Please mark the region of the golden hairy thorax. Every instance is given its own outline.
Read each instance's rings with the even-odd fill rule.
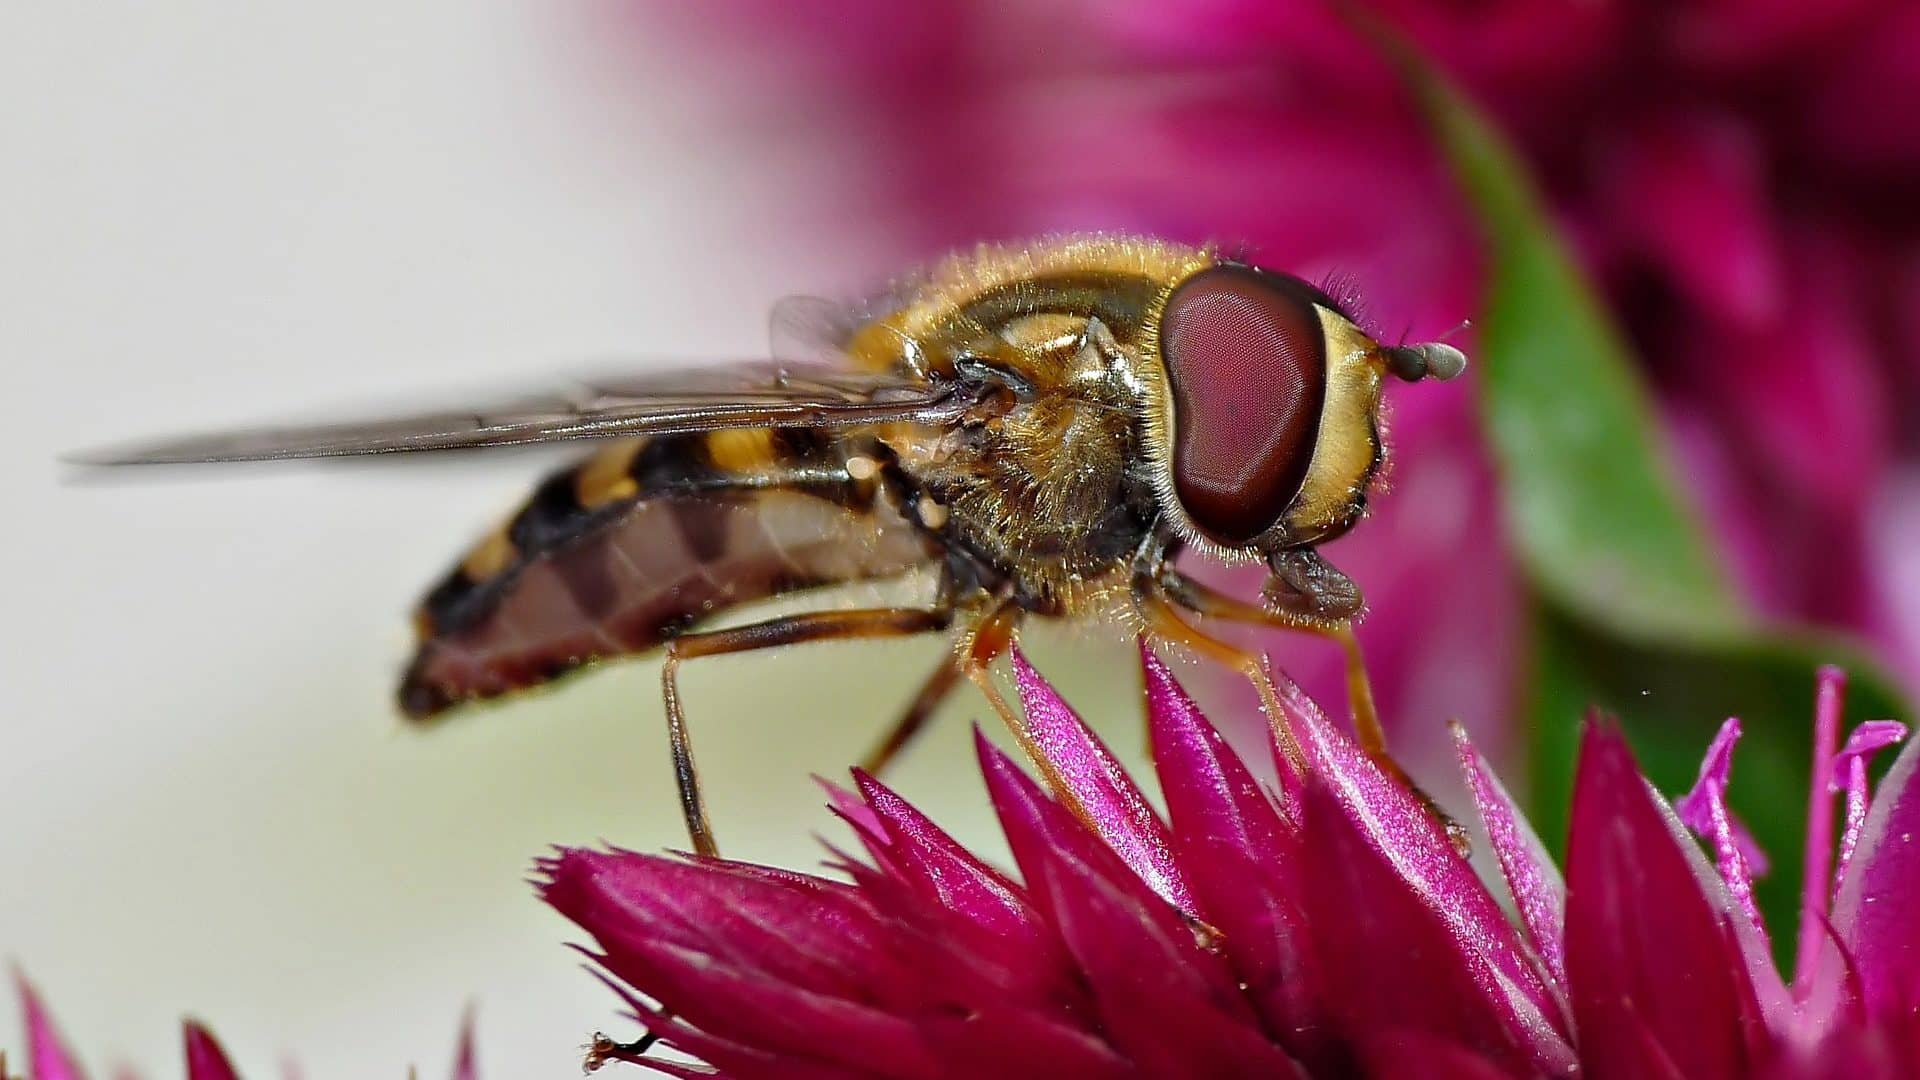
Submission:
[[[860,367],[962,379],[969,363],[983,363],[1018,382],[1017,403],[991,420],[938,433],[904,426],[880,432],[953,539],[1014,579],[1023,603],[1035,610],[1067,614],[1102,605],[1124,585],[1130,558],[1155,519],[1151,485],[1141,471],[1140,386],[1155,370],[1153,329],[1172,286],[1214,260],[1211,251],[1159,242],[1111,238],[1075,238],[1018,247],[985,246],[947,260],[901,290],[895,304],[856,327],[846,349]]]

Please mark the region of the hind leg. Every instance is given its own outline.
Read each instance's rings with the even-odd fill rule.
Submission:
[[[813,641],[898,637],[938,631],[950,625],[953,613],[948,609],[880,608],[800,614],[721,630],[689,634],[671,640],[666,647],[662,677],[675,782],[692,847],[699,855],[714,856],[718,851],[694,761],[691,741],[677,684],[678,669],[683,662],[694,658],[740,653]]]
[[[1001,598],[981,614],[955,642],[953,650],[928,677],[904,713],[864,760],[861,767],[876,776],[925,725],[939,705],[957,688],[963,678],[975,682],[1008,729],[1024,741],[1025,727],[987,675],[991,664],[1011,646],[1013,633],[1019,621],[1020,609]]]
[[[928,675],[912,700],[897,721],[863,758],[860,767],[869,774],[880,776],[902,750],[922,731],[937,709],[961,683],[965,673],[961,659],[955,652],[942,655],[937,667]]]

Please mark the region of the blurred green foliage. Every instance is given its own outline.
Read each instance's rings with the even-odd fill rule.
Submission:
[[[1851,676],[1846,723],[1881,717],[1911,720],[1912,710],[1892,681],[1857,644],[1836,635],[1764,623],[1741,602],[1674,474],[1672,460],[1628,347],[1541,205],[1521,161],[1470,103],[1402,45],[1390,43],[1484,231],[1488,274],[1474,378],[1501,481],[1503,512],[1533,595],[1526,723],[1532,750],[1531,814],[1550,843],[1564,840],[1579,719],[1591,706],[1619,715],[1649,777],[1670,795],[1690,787],[1711,734],[1728,715],[1742,718],[1745,734],[1735,758],[1732,801],[1774,863],[1759,893],[1779,947],[1792,942],[1810,762],[1814,674],[1819,664],[1838,664]]]

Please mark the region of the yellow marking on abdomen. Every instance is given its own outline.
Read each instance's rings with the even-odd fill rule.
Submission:
[[[777,461],[771,428],[743,428],[712,431],[707,437],[707,451],[714,466],[723,472],[736,473],[754,473]]]
[[[477,583],[486,581],[507,570],[519,557],[518,548],[510,538],[506,527],[502,526],[479,543],[470,551],[461,564],[462,571],[470,581]]]
[[[588,510],[637,497],[640,489],[631,472],[632,464],[644,443],[636,439],[617,444],[597,453],[580,467],[575,479],[575,498],[581,507]]]

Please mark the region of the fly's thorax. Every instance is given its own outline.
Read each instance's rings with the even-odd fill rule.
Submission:
[[[949,510],[950,530],[972,550],[983,552],[1043,608],[1065,603],[1086,585],[1119,574],[1149,525],[1131,488],[1131,466],[1138,451],[1132,413],[1097,398],[1044,392],[986,423],[949,434],[939,460],[921,474],[927,487]]]
[[[952,256],[892,291],[893,298],[853,328],[844,348],[854,366],[874,370],[904,370],[922,377],[951,377],[958,359],[981,352],[1006,356],[1007,337],[1024,333],[1023,323],[1038,316],[1063,315],[1083,320],[1095,318],[1125,344],[1142,336],[1171,283],[1214,261],[1210,250],[1149,239],[1113,236],[1067,236],[1018,245],[987,244]]]
[[[1003,313],[987,338],[973,337],[953,378],[1001,380],[1002,406],[968,423],[939,431],[898,429],[887,438],[901,466],[942,517],[945,537],[988,562],[999,576],[1015,583],[1023,601],[1039,611],[1081,611],[1124,579],[1129,559],[1151,526],[1152,500],[1143,498],[1137,478],[1140,447],[1137,407],[1142,320],[1136,313],[1111,325],[1087,306],[1075,280],[1048,280],[1029,289],[1024,308]]]

